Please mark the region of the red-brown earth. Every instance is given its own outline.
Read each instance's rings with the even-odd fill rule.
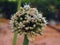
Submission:
[[[30,40],[29,45],[60,45],[60,25],[56,24],[58,25],[52,25],[54,26],[48,25],[46,26],[44,32],[43,30],[43,34],[44,35],[40,36],[39,35],[35,37],[35,40],[31,42]],[[0,45],[12,45],[13,37],[13,33],[10,28],[9,25],[9,20],[5,19],[0,19]],[[22,45],[23,41],[23,37],[24,39],[23,35],[18,35],[17,40],[17,45]]]

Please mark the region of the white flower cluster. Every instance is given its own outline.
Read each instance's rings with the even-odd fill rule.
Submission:
[[[37,9],[36,8],[32,8],[28,5],[24,5],[24,7],[21,7],[19,11],[11,17],[10,24],[11,22],[11,26],[14,32],[16,31],[20,34],[26,34],[28,39],[31,40],[35,39],[33,37],[38,34],[42,34],[41,33],[46,24],[46,20],[45,19],[42,15],[42,13],[39,13]]]

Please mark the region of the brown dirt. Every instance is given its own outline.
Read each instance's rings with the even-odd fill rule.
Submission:
[[[39,36],[39,35],[35,37],[35,40],[31,42],[30,40],[29,45],[60,45],[60,25],[56,25],[52,26],[48,25],[45,27],[45,29],[42,36]],[[10,27],[9,29],[9,22],[8,24],[9,20],[5,19],[0,19],[0,45],[12,45],[13,36],[13,32],[12,34]],[[23,39],[23,35],[18,35],[17,40],[17,45],[22,45]]]

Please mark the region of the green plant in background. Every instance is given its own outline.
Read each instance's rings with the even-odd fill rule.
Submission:
[[[39,11],[42,11],[43,15],[47,17],[47,20],[49,18],[51,19],[52,18],[52,13],[53,13],[53,18],[57,12],[59,12],[60,9],[60,0],[38,0],[38,1],[34,0],[31,1],[31,0],[23,0],[21,1],[21,5],[22,3],[28,3],[28,4],[30,3],[32,7],[33,6],[33,7],[37,7]],[[15,5],[13,8],[15,9],[12,9],[12,8],[9,9],[11,10],[11,14],[10,15],[16,12],[16,7],[15,6],[17,6],[16,4],[18,3],[17,0],[0,0],[0,8],[6,6],[7,7],[5,2],[12,3],[12,5]],[[54,9],[51,9],[50,6],[52,5],[54,7]],[[2,8],[2,10],[0,10],[0,12],[4,12],[2,10],[5,10]],[[1,4],[5,4],[5,5],[1,6]],[[15,4],[13,4],[13,1]],[[8,13],[7,14],[9,15]],[[10,4],[9,5],[10,6]],[[58,10],[56,11],[56,10]],[[53,11],[55,11],[53,12]],[[12,7],[12,6],[11,6]],[[8,12],[8,11],[7,11]],[[5,12],[6,13],[6,12]]]
[[[14,2],[18,0],[7,0],[9,1],[13,1]]]
[[[16,45],[17,37],[17,32],[14,32],[13,42],[12,45]],[[17,6],[18,4],[17,8],[17,12],[20,8],[21,4],[21,0],[17,0]]]

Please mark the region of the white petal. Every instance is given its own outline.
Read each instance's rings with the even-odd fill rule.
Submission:
[[[37,16],[38,18],[42,18],[42,14],[38,14]]]

